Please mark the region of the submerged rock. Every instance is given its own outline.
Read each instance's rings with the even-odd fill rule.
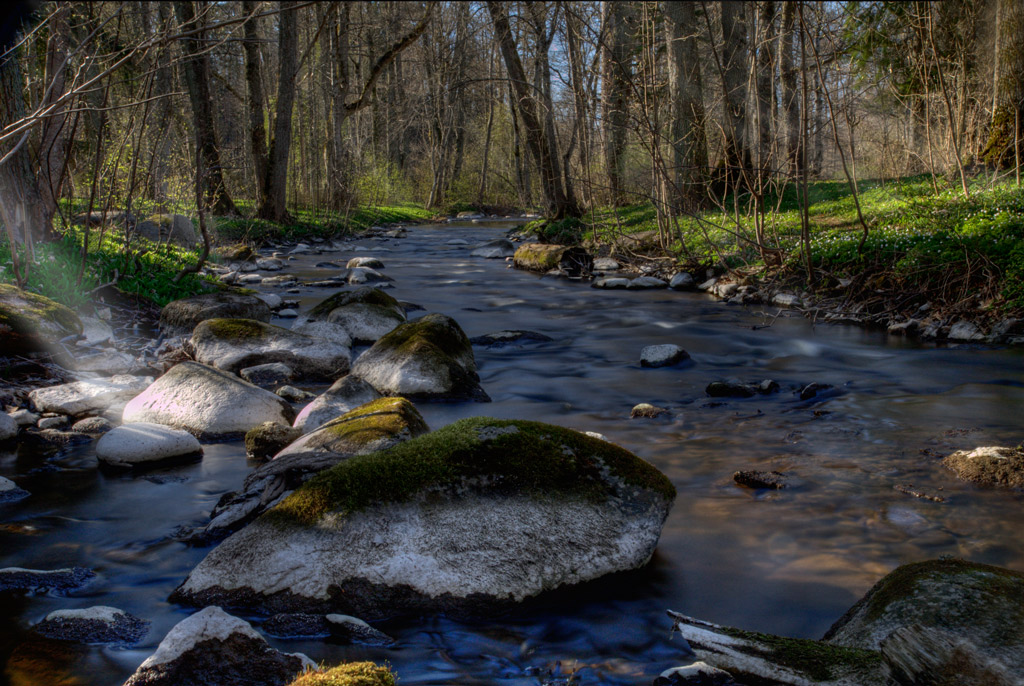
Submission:
[[[788,487],[789,483],[786,475],[777,471],[741,470],[733,473],[733,478],[734,482],[742,486],[757,489],[769,489],[780,490]]]
[[[33,627],[34,632],[48,638],[85,643],[105,643],[134,644],[143,638],[148,630],[149,623],[120,609],[104,606],[95,606],[90,608],[80,609],[60,610],[49,613],[44,620]]]
[[[1000,485],[1024,489],[1024,451],[1020,448],[990,446],[976,448],[969,451],[957,451],[943,459],[943,465],[952,470],[962,479],[976,483]]]
[[[272,393],[243,381],[227,372],[194,362],[182,362],[172,368],[126,405],[123,415],[124,423],[149,422],[180,428],[202,438],[229,438],[243,435],[250,429],[267,420],[290,425],[295,413],[286,401]]]
[[[561,427],[533,422],[472,418],[371,455],[351,457],[306,483],[273,509],[211,551],[172,596],[172,601],[195,605],[221,603],[267,612],[342,612],[373,618],[400,612],[470,611],[516,602],[549,590],[644,565],[652,554],[676,492],[673,486],[656,468],[622,448]]]
[[[264,301],[254,296],[228,292],[215,292],[178,300],[167,304],[160,312],[160,331],[168,336],[176,336],[191,333],[200,322],[210,319],[232,319],[237,318],[254,320],[262,322],[270,322],[271,310]]]
[[[405,311],[395,299],[378,288],[365,287],[351,292],[339,292],[316,305],[311,311],[309,317],[311,321],[325,321],[340,325],[347,333],[354,343],[372,343],[406,321]]]
[[[96,445],[96,454],[99,461],[107,466],[127,468],[144,466],[167,461],[202,457],[202,447],[197,439],[189,432],[160,424],[139,422],[124,424],[111,430],[101,437]]]
[[[555,340],[546,335],[531,331],[517,330],[503,330],[474,337],[469,339],[471,344],[496,348],[506,347],[505,346],[527,342],[549,342]]]
[[[18,487],[16,483],[4,477],[0,477],[0,504],[8,503],[18,501],[30,496],[29,492]]]
[[[262,465],[246,478],[240,491],[224,495],[211,512],[211,522],[192,538],[206,540],[234,531],[270,507],[314,475],[351,457],[383,450],[428,432],[428,427],[412,404],[401,398],[384,398],[361,406],[327,423],[283,448],[267,463]]]
[[[593,259],[583,248],[576,246],[567,246],[537,243],[527,243],[519,246],[515,251],[513,264],[517,268],[537,272],[546,273],[552,270],[557,270],[569,275],[576,276],[592,272]]]
[[[331,341],[312,337],[259,321],[243,319],[211,319],[201,323],[195,328],[187,348],[197,362],[235,373],[244,368],[271,363],[286,364],[297,377],[327,380],[334,380],[349,370],[351,353],[348,347]]]
[[[306,655],[281,653],[275,650],[245,621],[227,614],[218,607],[209,607],[176,624],[159,645],[155,653],[145,660],[124,686],[279,686],[287,686],[303,668],[315,669],[316,665]]]
[[[702,661],[698,661],[688,665],[667,670],[661,673],[654,681],[654,686],[740,686],[733,678],[730,673],[713,667]]]
[[[751,397],[756,394],[766,395],[779,391],[779,384],[772,380],[766,379],[756,384],[750,383],[744,383],[733,380],[712,382],[706,388],[707,395],[713,397]]]
[[[474,249],[470,254],[474,257],[480,257],[490,259],[502,259],[513,256],[516,251],[514,244],[507,239],[501,238],[483,244]]]
[[[663,280],[656,277],[646,276],[641,276],[630,280],[626,289],[635,290],[656,289],[667,288],[669,284]]]
[[[370,384],[355,376],[348,375],[338,380],[326,391],[301,410],[292,425],[304,433],[308,433],[318,427],[359,407],[382,397]]]
[[[454,319],[442,314],[429,314],[418,320],[404,324],[382,338],[358,358],[351,371],[353,375],[363,379],[383,395],[395,395],[428,400],[460,400],[489,401],[489,397],[480,386],[471,343]]]
[[[54,570],[36,570],[14,567],[0,569],[0,592],[13,590],[36,591],[52,591],[63,592],[79,588],[95,577],[95,573],[88,569],[80,567],[66,568]]]
[[[34,352],[63,353],[57,342],[63,339],[83,332],[82,321],[72,310],[46,297],[22,290],[10,284],[0,284],[0,349],[3,355],[21,355]]]
[[[630,414],[630,418],[656,418],[660,416],[670,414],[667,409],[659,407],[646,403],[640,403],[633,407]]]

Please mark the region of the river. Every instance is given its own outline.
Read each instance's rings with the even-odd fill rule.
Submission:
[[[320,640],[270,640],[273,646],[327,663],[367,659],[391,664],[403,684],[626,684],[649,684],[660,671],[687,661],[684,643],[670,635],[666,609],[745,629],[817,638],[879,578],[899,564],[948,555],[1024,570],[1024,493],[966,485],[944,469],[935,455],[981,445],[1017,445],[1024,425],[1024,351],[983,346],[921,344],[854,327],[819,324],[771,306],[733,307],[701,294],[666,291],[599,291],[582,282],[511,270],[504,261],[470,257],[471,246],[505,234],[511,222],[460,223],[411,227],[407,238],[354,244],[380,250],[301,255],[285,271],[307,280],[331,275],[314,264],[363,254],[380,258],[395,281],[392,296],[454,317],[470,337],[509,328],[548,334],[555,341],[475,350],[481,381],[493,403],[418,404],[431,429],[474,415],[537,420],[603,434],[662,469],[679,491],[654,557],[648,566],[535,600],[509,613],[469,622],[435,616],[377,624],[399,642],[392,648],[343,645]],[[19,686],[121,684],[189,611],[165,600],[207,551],[174,540],[178,527],[202,525],[220,494],[237,488],[251,467],[240,442],[207,445],[203,462],[137,474],[98,472],[91,444],[56,451],[23,445],[15,452],[0,452],[0,476],[13,478],[34,496],[0,508],[0,565],[45,569],[79,565],[95,570],[98,579],[68,596],[0,594],[0,660],[6,680]],[[134,647],[79,646],[37,639],[27,629],[54,609],[114,605],[153,623],[147,636]],[[730,378],[778,381],[781,392],[747,399],[710,399],[703,392],[709,382]],[[676,367],[648,369],[638,363],[643,346],[671,342],[686,348],[693,360]],[[731,475],[740,469],[778,470],[791,476],[792,487],[777,492],[736,486]],[[641,401],[668,408],[668,418],[629,419],[630,409]],[[304,310],[335,291],[304,287],[296,297]],[[800,400],[798,390],[811,382],[833,386],[812,400]],[[943,497],[941,502],[916,498],[895,487]]]

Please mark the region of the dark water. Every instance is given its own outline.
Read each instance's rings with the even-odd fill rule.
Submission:
[[[346,252],[304,257],[288,266],[292,274],[323,278],[315,263],[373,254],[396,280],[392,295],[453,316],[470,336],[514,327],[548,334],[555,342],[475,351],[479,372],[491,404],[420,404],[432,429],[471,415],[534,419],[601,433],[655,464],[671,478],[680,493],[650,565],[530,603],[512,613],[469,623],[435,616],[378,625],[399,640],[392,650],[319,641],[271,641],[276,647],[329,663],[362,659],[390,662],[404,684],[562,684],[572,672],[582,684],[648,684],[659,671],[687,660],[683,643],[670,637],[667,607],[714,622],[793,636],[819,637],[876,579],[899,564],[948,554],[1024,570],[1024,494],[962,484],[940,466],[936,455],[961,447],[1019,443],[1024,422],[1024,355],[1018,350],[920,346],[857,328],[822,325],[766,307],[733,308],[696,293],[596,291],[581,283],[509,270],[503,261],[470,258],[470,246],[448,246],[454,237],[475,243],[501,235],[510,224],[419,226],[406,239],[357,243],[389,252]],[[0,663],[10,684],[118,684],[128,677],[187,611],[165,602],[168,595],[207,552],[173,541],[176,527],[201,524],[221,493],[238,487],[251,466],[240,443],[208,445],[202,463],[134,476],[99,473],[90,445],[48,455],[25,449],[0,455],[0,472],[34,494],[32,498],[0,508],[0,566],[47,568],[81,565],[97,571],[96,581],[67,597],[0,595]],[[25,631],[52,610],[103,604],[121,608],[153,622],[145,641],[130,650],[33,640]],[[703,392],[709,382],[731,377],[749,381],[773,378],[783,389],[775,395],[713,403]],[[796,487],[777,493],[736,487],[730,476],[737,469],[774,469],[792,474]],[[670,342],[688,349],[694,362],[677,368],[645,369],[638,364],[642,346]],[[643,401],[671,409],[671,419],[629,420],[630,408]],[[795,391],[812,381],[834,385],[826,396],[802,402]],[[894,489],[901,484],[946,498],[942,503],[913,498]],[[306,308],[334,291],[306,288],[300,296]]]

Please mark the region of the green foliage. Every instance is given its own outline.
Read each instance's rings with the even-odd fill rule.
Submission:
[[[370,662],[357,662],[342,665],[328,669],[307,670],[296,678],[289,686],[395,686],[397,679],[388,666],[379,666]]]
[[[578,245],[582,239],[586,226],[579,218],[570,217],[557,221],[550,221],[545,223],[539,232],[540,237],[547,242],[563,245]]]
[[[425,221],[431,218],[432,213],[414,204],[399,204],[388,206],[357,206],[347,215],[343,212],[320,209],[301,208],[292,210],[296,222],[287,225],[254,218],[225,217],[216,219],[213,231],[215,242],[245,242],[259,244],[272,240],[300,240],[314,237],[327,238],[337,235],[364,230],[378,224],[388,223]],[[245,204],[236,202],[242,210]]]

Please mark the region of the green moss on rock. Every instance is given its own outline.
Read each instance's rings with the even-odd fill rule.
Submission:
[[[332,668],[307,671],[297,677],[289,686],[395,686],[396,678],[393,672],[386,666],[380,666],[370,662],[357,662],[342,665]]]
[[[17,354],[47,349],[49,345],[66,336],[81,333],[83,329],[81,321],[72,310],[46,297],[20,289],[9,284],[0,284],[0,340],[4,354]]]
[[[793,638],[742,630],[730,627],[721,627],[722,633],[763,647],[764,651],[751,653],[755,656],[796,671],[815,681],[823,682],[830,681],[852,674],[865,674],[879,672],[882,663],[881,654],[875,651],[837,646],[820,641]]]
[[[275,422],[264,422],[246,433],[244,441],[247,453],[251,457],[257,459],[268,459],[279,452],[302,435],[301,430]]]
[[[330,511],[344,515],[375,504],[407,501],[428,490],[458,490],[482,483],[499,492],[581,497],[598,501],[616,496],[619,489],[641,488],[669,501],[675,498],[675,487],[658,469],[619,446],[561,427],[535,422],[478,417],[466,419],[383,451],[352,458],[316,476],[268,514],[278,524],[312,525]]]
[[[398,436],[404,432],[414,435],[424,434],[429,430],[421,415],[407,399],[396,397],[385,397],[366,403],[323,425],[315,433],[321,434],[326,441],[335,442],[341,441],[351,445],[364,445]]]
[[[375,305],[391,309],[402,315],[403,311],[397,300],[378,288],[366,287],[351,291],[344,291],[333,294],[310,310],[310,319],[321,319],[327,317],[331,311],[341,307],[358,303],[362,304]]]
[[[212,335],[217,338],[227,340],[256,340],[266,337],[268,332],[272,328],[279,328],[256,320],[242,319],[219,318],[204,321],[201,325]]]

